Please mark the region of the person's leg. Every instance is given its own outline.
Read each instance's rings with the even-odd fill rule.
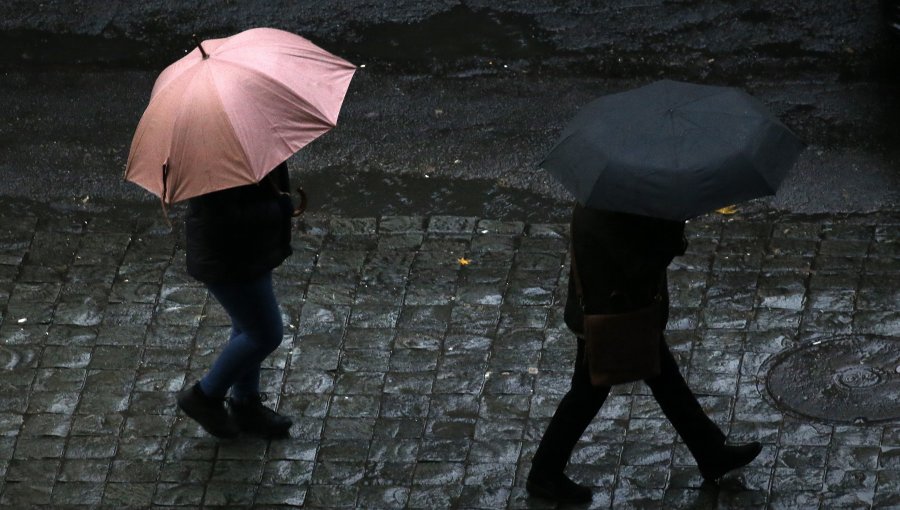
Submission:
[[[749,463],[756,457],[761,449],[760,443],[750,443],[746,445],[725,446],[726,436],[721,430],[707,415],[682,376],[675,360],[663,337],[660,342],[661,375],[645,380],[666,417],[672,424],[697,462],[704,477],[708,479],[716,479],[726,472]]]
[[[231,387],[234,398],[245,399],[259,396],[259,369],[261,362],[282,342],[283,326],[280,310],[273,291],[271,272],[251,281],[234,284],[208,284],[209,290],[225,309],[232,321],[232,333],[229,341],[208,372],[200,381],[201,389],[209,396],[224,397]]]
[[[252,281],[235,284],[215,284],[207,287],[225,309],[232,321],[232,329],[229,341],[207,374],[196,385],[179,393],[178,398],[179,406],[209,432],[220,437],[232,437],[242,430],[269,436],[284,435],[292,424],[290,419],[280,415],[263,405],[265,398],[259,391],[260,364],[282,342],[283,328],[280,311],[272,287],[271,272],[262,277]],[[224,406],[224,399],[230,387],[232,394],[230,401],[230,417]]]
[[[292,424],[292,420],[265,406],[266,396],[260,393],[260,370],[262,361],[281,344],[283,333],[283,324],[280,310],[273,290],[271,272],[261,278],[240,286],[210,286],[210,290],[227,311],[233,322],[232,338],[203,381],[220,392],[231,389],[230,410],[235,422],[241,430],[269,437],[284,436]]]
[[[231,386],[230,393],[232,399],[236,399],[242,401],[255,399],[260,393],[260,387],[259,383],[261,374],[261,363],[256,364],[248,367],[238,377]],[[247,341],[243,331],[237,325],[233,325],[231,334],[229,339],[229,343]],[[222,373],[226,373],[223,369]],[[207,377],[212,378],[208,375]]]
[[[609,386],[595,387],[591,384],[588,370],[584,362],[584,340],[579,338],[575,366],[570,389],[560,402],[544,434],[533,458],[527,486],[530,493],[560,501],[582,502],[591,500],[590,489],[579,486],[567,478],[563,472],[578,441],[600,409],[610,391]]]
[[[664,413],[695,457],[713,447],[724,443],[725,436],[720,429],[707,415],[682,376],[676,362],[663,337],[660,342],[660,365],[661,371],[658,376],[645,380]]]

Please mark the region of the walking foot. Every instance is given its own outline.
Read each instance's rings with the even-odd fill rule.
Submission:
[[[763,447],[758,441],[745,444],[737,445],[724,445],[710,460],[697,463],[702,476],[706,481],[715,482],[728,472],[746,465],[753,461],[760,453]]]
[[[233,398],[229,399],[229,408],[236,424],[243,431],[269,438],[287,435],[289,429],[292,425],[292,420],[263,405],[267,397],[263,394],[254,398],[239,401]]]
[[[199,382],[178,392],[176,400],[179,408],[211,435],[221,438],[233,438],[239,435],[240,431],[229,415],[224,405],[224,398],[211,397],[203,394]]]
[[[555,501],[561,503],[587,503],[592,501],[592,493],[590,488],[580,485],[568,478],[565,474],[561,473],[554,475],[548,475],[532,470],[529,474],[526,484],[526,489],[529,494],[533,496]]]

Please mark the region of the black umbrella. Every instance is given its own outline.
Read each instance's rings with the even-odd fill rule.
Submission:
[[[740,90],[664,80],[629,91],[602,97],[588,104],[570,122],[541,165],[559,180],[586,207],[678,220],[684,220],[724,206],[774,193],[795,161],[804,144],[757,100]]]

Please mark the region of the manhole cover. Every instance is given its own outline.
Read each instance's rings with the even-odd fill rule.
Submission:
[[[810,344],[776,355],[767,365],[766,389],[777,405],[786,411],[819,420],[848,423],[870,423],[900,418],[900,339],[864,336],[856,338],[839,338]]]

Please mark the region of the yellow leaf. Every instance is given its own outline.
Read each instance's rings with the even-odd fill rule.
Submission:
[[[471,262],[471,260],[464,257],[462,257],[458,259],[459,264],[463,266],[466,266],[470,264]]]
[[[717,213],[725,215],[732,215],[737,213],[738,211],[737,207],[733,205],[725,207],[716,210]]]

